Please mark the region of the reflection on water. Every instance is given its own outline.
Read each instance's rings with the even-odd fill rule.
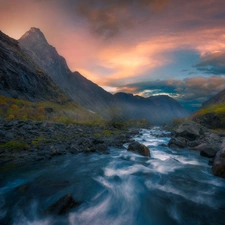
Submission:
[[[122,225],[155,225],[186,224],[211,225],[224,224],[225,204],[225,180],[211,175],[211,167],[207,165],[207,159],[200,157],[198,153],[185,150],[173,150],[159,145],[168,143],[169,138],[160,137],[162,132],[157,127],[151,130],[142,130],[140,135],[134,138],[151,149],[151,158],[147,158],[125,150],[117,149],[111,149],[110,155],[88,154],[83,154],[58,157],[47,162],[39,162],[31,166],[22,168],[12,171],[1,173],[0,184],[0,224],[26,225],[56,225],[60,224],[83,225],[99,225],[103,224]],[[71,210],[66,216],[51,216],[44,213],[47,207],[64,195],[71,193],[74,199],[83,203],[79,207]]]

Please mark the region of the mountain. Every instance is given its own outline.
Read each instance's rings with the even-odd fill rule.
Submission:
[[[202,107],[196,112],[192,115],[191,116],[191,117],[193,120],[198,122],[204,126],[208,128],[216,129],[220,128],[224,129],[225,127],[225,89],[223,90],[202,104]]]
[[[204,108],[214,104],[224,103],[225,101],[225,89],[223,90],[214,96],[212,97],[208,100],[202,104],[202,108]]]
[[[72,72],[68,67],[65,59],[57,53],[56,49],[48,43],[43,33],[37,28],[32,28],[27,32],[18,40],[21,47],[45,72],[49,74],[53,81],[68,95],[77,103],[92,111],[96,112],[104,116],[110,117],[109,113],[112,108],[122,110],[123,117],[127,119],[140,119],[145,118],[156,123],[166,123],[171,121],[171,119],[179,117],[185,117],[189,115],[187,111],[175,100],[167,96],[157,96],[148,98],[138,97],[123,93],[119,93],[113,96],[113,95],[107,92],[96,84],[87,79],[77,72]]]
[[[27,100],[34,101],[44,101],[46,100],[54,102],[58,102],[69,101],[69,99],[53,82],[50,77],[23,52],[20,47],[18,41],[11,38],[0,31],[0,89],[0,95]]]
[[[128,94],[120,92],[121,93],[117,93],[113,96],[115,96],[118,102],[120,102],[119,106],[123,111],[124,114],[130,119],[134,119],[139,120],[144,118],[154,124],[160,124],[167,123],[171,122],[172,119],[177,118],[184,118],[188,116],[189,116],[189,112],[184,109],[177,101],[167,95],[153,96],[146,98],[139,96],[135,96],[131,94]]]
[[[39,29],[35,28],[32,28],[22,36],[19,40],[20,47],[47,73],[48,73],[54,82],[69,96],[77,103],[90,110],[104,115],[107,108],[111,108],[115,103],[113,95],[107,92],[96,84],[87,79],[77,72],[71,72],[67,65],[66,61],[63,57],[59,55],[55,48],[53,46],[49,45],[43,33]]]

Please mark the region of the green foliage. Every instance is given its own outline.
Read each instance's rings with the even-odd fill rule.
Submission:
[[[199,115],[203,115],[209,113],[214,113],[219,116],[225,117],[225,104],[223,103],[218,103],[220,104],[215,104],[205,108],[201,109],[198,111]]]
[[[62,122],[68,124],[73,123],[71,124],[78,123],[96,123],[96,121],[101,121],[100,117],[92,113],[80,106],[72,102],[68,102],[64,104],[61,104],[49,102],[40,102],[36,103],[23,100],[10,98],[0,95],[0,117],[6,120],[12,120],[16,119],[21,120],[47,121],[56,122]],[[51,108],[52,112],[50,114],[46,108]]]
[[[37,138],[32,140],[31,144],[35,146],[36,147],[37,147],[41,144],[39,143],[45,140],[43,137],[39,137]]]
[[[225,103],[218,103],[220,104],[215,104],[211,105],[208,107],[201,109],[195,113],[191,116],[191,119],[196,120],[194,121],[199,122],[201,117],[207,114],[212,114],[220,118],[221,123],[222,127],[225,127]]]
[[[7,143],[1,144],[0,145],[0,149],[16,149],[20,150],[24,149],[28,149],[28,145],[24,142],[16,141],[8,141]]]

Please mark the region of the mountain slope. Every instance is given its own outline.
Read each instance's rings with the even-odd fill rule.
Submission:
[[[202,106],[198,111],[194,113],[191,117],[193,120],[198,122],[204,126],[215,129],[220,128],[225,128],[225,89],[223,90],[202,104]]]
[[[188,116],[189,114],[177,101],[165,95],[157,96],[152,96],[148,98],[137,96],[120,92],[114,95],[119,102],[120,102],[120,106],[123,110],[124,114],[130,119],[134,119],[139,120],[144,118],[154,124],[160,124],[167,123],[171,122],[172,119],[177,118],[183,118]]]
[[[54,84],[47,74],[36,65],[21,49],[17,41],[9,37],[0,31],[0,88],[0,95],[28,100],[33,101],[43,101],[47,100],[55,102],[61,102],[69,100],[67,96]]]
[[[87,79],[77,72],[71,72],[64,58],[58,54],[56,50],[53,46],[49,45],[43,34],[38,28],[32,28],[22,36],[19,40],[21,48],[25,50],[30,56],[44,71],[48,73],[54,82],[67,94],[77,103],[81,105],[90,110],[103,114],[106,109],[112,107],[115,103],[113,95],[107,92],[103,89],[89,80]]]
[[[92,111],[96,112],[107,118],[113,118],[115,113],[126,120],[128,119],[135,120],[145,118],[149,121],[156,123],[169,123],[173,118],[182,117],[186,117],[188,114],[186,110],[178,104],[179,103],[167,96],[157,96],[149,98],[144,98],[122,93],[112,95],[77,72],[71,72],[64,58],[58,54],[56,50],[53,46],[49,45],[42,32],[36,28],[32,28],[19,39],[19,43],[22,49],[46,72],[47,72],[54,82],[77,103]]]
[[[224,103],[225,101],[225,89],[223,90],[214,96],[212,97],[208,100],[202,104],[202,108],[204,108],[214,104]]]

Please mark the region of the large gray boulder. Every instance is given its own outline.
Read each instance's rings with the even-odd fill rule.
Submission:
[[[172,148],[183,148],[187,147],[187,140],[185,138],[181,137],[176,137],[178,138],[171,138],[168,144],[169,147]]]
[[[138,142],[134,142],[130,144],[129,145],[127,150],[130,151],[132,151],[137,153],[141,155],[150,157],[150,150],[144,145]]]
[[[221,148],[217,153],[213,163],[212,170],[212,171],[215,176],[219,176],[220,177],[225,178],[225,138],[223,138],[223,142],[222,143]]]
[[[183,123],[175,130],[176,136],[177,137],[183,137],[187,139],[188,140],[192,141],[204,134],[203,127],[199,124],[192,121],[188,121]]]

